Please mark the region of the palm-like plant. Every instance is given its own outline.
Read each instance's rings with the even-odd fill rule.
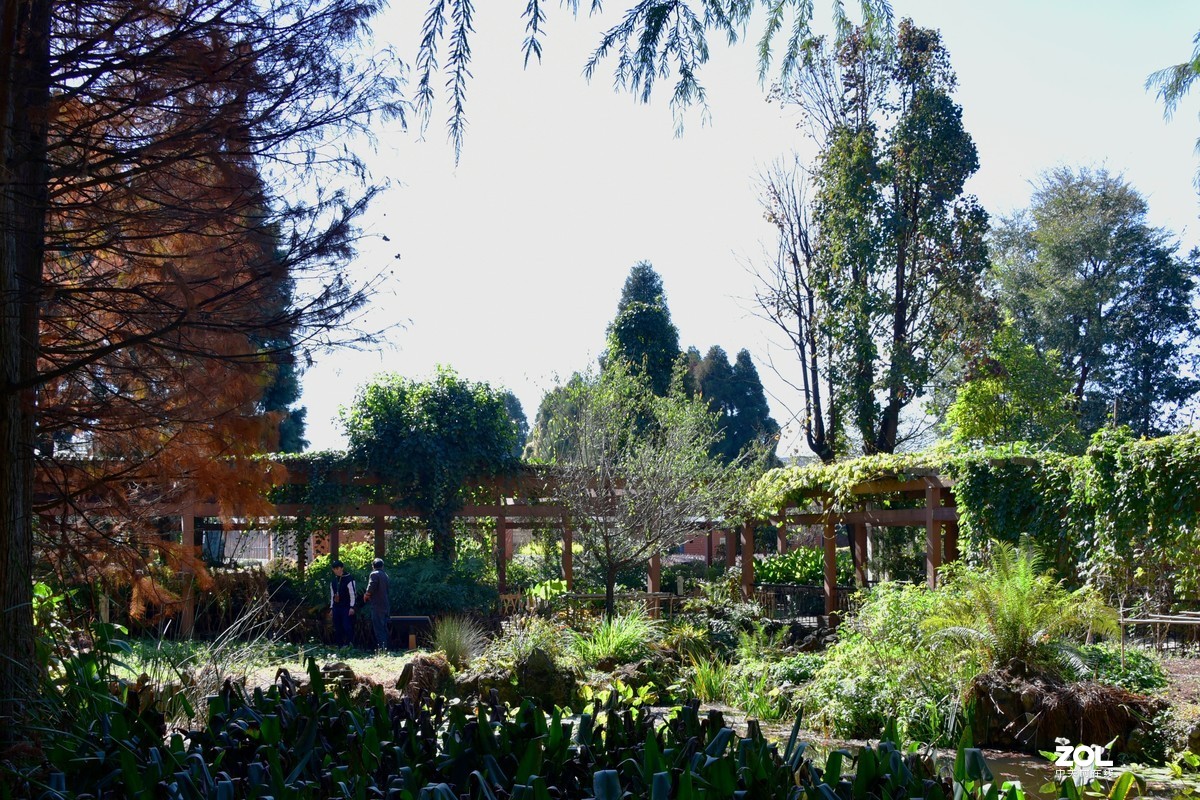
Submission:
[[[1116,630],[1116,616],[1112,609],[1103,603],[1090,587],[1071,592],[1044,567],[1040,556],[1028,540],[1018,546],[993,541],[987,561],[980,567],[965,567],[948,572],[943,608],[925,623],[936,637],[964,644],[978,653],[986,669],[1003,667],[1019,674],[1039,671],[1060,674],[1067,671],[1081,672],[1085,667],[1071,642],[1091,633],[1107,633]]]

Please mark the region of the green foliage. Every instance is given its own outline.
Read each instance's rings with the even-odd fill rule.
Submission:
[[[642,608],[626,613],[604,618],[591,630],[585,633],[576,633],[572,642],[573,649],[583,664],[588,666],[625,664],[635,662],[649,654],[651,647],[662,638],[662,626],[658,621],[650,619]]]
[[[504,394],[483,383],[468,382],[444,366],[428,382],[416,382],[394,374],[381,375],[360,389],[351,407],[341,409],[340,420],[349,440],[349,458],[378,475],[394,503],[415,508],[434,535],[435,553],[446,561],[454,560],[453,516],[465,503],[468,480],[490,477],[513,467],[517,433],[509,414]]]
[[[997,445],[1017,441],[1037,442],[1063,452],[1075,453],[1082,450],[1084,443],[1079,427],[1070,378],[1062,372],[1059,353],[1052,350],[1043,354],[1022,340],[1014,324],[1009,319],[996,333],[988,349],[969,366],[965,381],[958,386],[955,399],[947,411],[946,424],[953,442],[962,446]]]
[[[108,794],[128,797],[183,796],[206,800],[272,797],[295,799],[389,797],[405,800],[512,797],[611,800],[629,797],[687,800],[744,797],[767,800],[836,797],[832,786],[839,786],[857,800],[879,797],[958,797],[964,800],[1024,800],[1020,792],[985,790],[981,777],[993,778],[979,751],[961,751],[954,774],[938,774],[929,760],[903,755],[894,742],[833,754],[817,764],[798,737],[799,722],[785,744],[770,743],[753,720],[740,737],[716,709],[701,717],[696,702],[674,709],[666,718],[649,708],[648,695],[619,685],[594,695],[575,720],[560,708],[547,714],[530,699],[519,706],[431,699],[387,701],[380,686],[360,697],[328,683],[311,660],[305,688],[284,669],[272,687],[247,691],[234,684],[208,698],[203,721],[185,736],[152,733],[136,705],[116,707],[105,716],[103,728],[47,741],[44,764],[22,766],[0,762],[0,783],[7,798],[59,797],[65,800]]]
[[[675,652],[684,660],[698,660],[711,656],[712,648],[707,627],[684,620],[677,620],[672,622],[662,640],[663,646]]]
[[[389,578],[389,600],[393,614],[487,613],[497,599],[495,589],[485,583],[486,563],[481,556],[462,553],[448,569],[444,561],[431,555],[416,555],[398,563],[385,561],[385,571]],[[330,555],[315,557],[305,573],[302,589],[306,602],[312,607],[327,607],[329,601]],[[345,564],[347,572],[357,578],[359,593],[364,592],[374,556],[373,546],[365,543],[352,543],[339,548],[339,558]]]
[[[711,454],[725,463],[732,463],[752,451],[762,451],[764,467],[779,466],[775,453],[780,427],[772,418],[761,381],[748,351],[744,349],[737,354],[736,362],[732,367],[724,350],[714,345],[701,360],[697,352],[690,349],[687,379],[689,392],[706,400],[711,410],[719,416],[718,426],[721,436],[711,449]]]
[[[443,652],[452,666],[460,669],[465,667],[485,650],[488,640],[484,630],[477,622],[468,617],[457,615],[442,615],[434,622],[432,634],[432,646],[434,650]]]
[[[1133,647],[1128,648],[1122,653],[1118,647],[1108,644],[1092,644],[1079,647],[1079,654],[1086,668],[1084,676],[1098,682],[1120,686],[1138,693],[1149,693],[1166,689],[1169,683],[1167,674],[1160,660],[1152,653]]]
[[[653,555],[663,553],[695,536],[697,518],[730,517],[737,514],[745,477],[738,469],[710,458],[709,449],[716,438],[715,418],[702,400],[687,397],[678,380],[665,398],[652,393],[648,377],[634,372],[623,360],[610,361],[596,380],[583,382],[574,399],[579,415],[564,422],[567,432],[560,438],[571,443],[570,451],[558,455],[556,466],[558,498],[574,522],[576,539],[584,546],[584,561],[593,564],[605,587],[607,613],[614,613],[613,594],[621,571],[644,566]]]
[[[1176,427],[1175,412],[1200,389],[1187,343],[1197,335],[1200,316],[1193,303],[1200,263],[1196,254],[1179,255],[1176,235],[1148,224],[1146,199],[1122,178],[1106,171],[1060,167],[1044,174],[1036,186],[1029,210],[1008,218],[996,237],[998,256],[995,269],[1002,305],[1016,322],[1024,341],[1043,353],[1057,351],[1072,388],[1085,431],[1094,432],[1107,421],[1117,401],[1117,422],[1127,424],[1142,436],[1157,435]]]
[[[567,655],[571,639],[571,633],[563,626],[536,615],[520,615],[502,621],[500,634],[491,640],[483,655],[487,661],[511,668],[527,660],[534,650],[541,650],[556,662],[563,661]]]
[[[960,544],[969,555],[981,551],[991,539],[1014,543],[1027,534],[1059,574],[1076,585],[1086,580],[1123,608],[1169,611],[1175,603],[1200,598],[1200,561],[1179,556],[1200,549],[1200,433],[1191,432],[1153,439],[1134,439],[1128,431],[1105,429],[1097,433],[1083,456],[1067,456],[1022,443],[964,451],[940,448],[918,453],[874,456],[770,471],[753,485],[748,502],[765,518],[788,506],[815,507],[815,498],[829,496],[840,511],[854,509],[863,498],[852,493],[855,484],[885,478],[902,478],[935,472],[953,478],[960,528]]]
[[[757,583],[771,584],[822,585],[824,580],[824,554],[822,549],[818,547],[801,546],[782,554],[776,554],[755,562],[755,579]],[[838,585],[847,585],[853,582],[854,578],[853,562],[848,549],[839,549],[836,554],[837,580]]]
[[[866,453],[893,452],[902,441],[900,415],[963,348],[988,332],[991,305],[983,291],[988,216],[964,187],[979,166],[975,144],[963,126],[961,109],[951,97],[957,82],[938,31],[920,28],[905,18],[891,38],[867,29],[856,30],[832,48],[819,39],[806,49],[797,86],[784,97],[800,105],[817,133],[820,153],[803,175],[811,175],[812,188],[794,185],[801,176],[782,172],[768,179],[767,217],[778,227],[781,253],[759,303],[792,340],[802,368],[808,445],[825,461],[846,453],[856,437]]]
[[[1071,592],[1044,570],[1041,559],[1028,541],[1019,547],[993,542],[986,561],[982,566],[950,565],[944,572],[945,589],[938,592],[941,607],[923,623],[940,638],[952,639],[976,653],[984,669],[1003,668],[1017,675],[1046,672],[1069,675],[1078,672],[1083,663],[1069,641],[1081,632],[1114,633],[1117,621],[1115,611],[1096,601],[1094,589],[1086,588]]]
[[[909,738],[933,743],[954,741],[952,728],[956,719],[959,699],[968,682],[979,670],[978,662],[967,652],[951,647],[933,647],[927,638],[925,621],[937,613],[943,596],[920,586],[884,583],[863,594],[860,609],[840,626],[838,641],[825,652],[825,661],[803,693],[807,722],[838,737],[867,737],[893,719]]]
[[[601,363],[604,369],[617,362],[625,362],[632,374],[645,377],[652,392],[659,396],[665,396],[670,389],[676,364],[681,354],[678,333],[667,306],[661,278],[648,262],[641,262],[633,267],[624,285],[615,318],[608,327],[606,351]]]

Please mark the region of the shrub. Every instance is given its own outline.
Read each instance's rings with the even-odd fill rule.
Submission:
[[[677,621],[671,625],[663,639],[663,645],[673,650],[685,659],[697,659],[709,657],[713,653],[708,629],[689,621]]]
[[[697,659],[692,662],[689,669],[689,680],[687,686],[691,696],[703,702],[722,702],[729,682],[731,666],[728,662],[719,658],[712,659]]]
[[[483,657],[488,661],[510,669],[527,660],[534,650],[541,650],[556,662],[563,661],[567,653],[568,636],[565,628],[541,617],[533,615],[520,615],[505,620],[501,625],[501,633],[493,639],[484,652]]]
[[[824,554],[822,548],[802,546],[783,554],[772,555],[755,563],[755,578],[758,583],[770,584],[821,585],[824,580]],[[852,583],[854,579],[853,561],[848,549],[839,549],[836,554],[837,582],[843,585]]]
[[[1087,645],[1080,648],[1080,654],[1086,667],[1083,676],[1101,683],[1116,685],[1140,693],[1147,693],[1167,688],[1169,681],[1160,660],[1154,655],[1138,649],[1130,648],[1125,649],[1123,666],[1121,652],[1114,646],[1107,644]]]
[[[924,624],[940,638],[953,640],[977,652],[985,669],[1003,667],[1018,674],[1041,671],[1062,676],[1079,671],[1084,666],[1068,639],[1085,631],[1112,632],[1116,629],[1116,614],[1101,602],[1089,587],[1072,592],[1042,568],[1042,561],[1030,542],[1017,547],[1007,543],[992,542],[990,556],[982,566],[955,565],[944,573],[944,589],[938,593],[942,608]]]
[[[773,681],[777,684],[789,683],[797,685],[810,682],[825,663],[825,655],[818,653],[800,653],[793,655],[786,656],[767,666]]]
[[[447,660],[456,668],[463,668],[483,652],[487,644],[487,636],[479,624],[470,618],[457,615],[446,615],[438,618],[433,627],[432,636],[433,650],[445,653]]]
[[[973,652],[929,641],[924,622],[936,613],[943,594],[917,585],[882,583],[865,593],[858,612],[846,620],[840,628],[838,641],[825,653],[825,660],[803,692],[809,722],[835,736],[854,738],[872,736],[893,718],[910,738],[933,742],[946,742],[967,682],[980,671]]]
[[[448,571],[445,562],[432,556],[415,556],[396,563],[386,563],[385,570],[389,578],[389,600],[392,614],[423,614],[427,615],[481,613],[488,611],[494,604],[497,596],[493,587],[484,584],[486,566],[482,557],[464,545],[453,566]],[[328,589],[330,556],[323,555],[314,559],[305,573],[303,588],[305,600],[313,607],[328,607]],[[352,543],[339,548],[339,557],[358,582],[358,593],[364,592],[375,550],[369,543]]]
[[[573,648],[582,663],[588,666],[611,665],[635,662],[647,655],[652,644],[661,638],[661,625],[647,616],[644,610],[638,608],[627,613],[604,619],[589,632],[576,634],[573,640]]]

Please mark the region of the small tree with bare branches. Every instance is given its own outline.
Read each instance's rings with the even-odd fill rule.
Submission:
[[[741,473],[737,465],[726,465],[708,455],[710,446],[720,438],[716,418],[702,399],[687,398],[678,379],[666,397],[655,396],[645,378],[632,374],[624,361],[610,364],[600,377],[583,381],[572,388],[579,413],[560,422],[568,428],[554,440],[572,442],[571,451],[562,453],[557,463],[559,499],[567,509],[585,553],[597,564],[605,580],[606,616],[615,614],[615,586],[618,573],[682,543],[695,534],[697,521],[727,514],[734,503]]]

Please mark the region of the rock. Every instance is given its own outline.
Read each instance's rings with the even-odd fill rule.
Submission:
[[[576,693],[577,679],[573,671],[556,665],[550,655],[540,648],[535,648],[523,663],[518,664],[516,671],[518,692],[521,696],[534,699],[545,709],[568,705]]]
[[[1194,754],[1200,755],[1200,721],[1198,721],[1187,734],[1187,742],[1188,750]]]
[[[345,662],[336,662],[324,665],[321,669],[324,679],[329,683],[337,683],[347,687],[356,682],[356,677],[352,669]]]
[[[432,694],[444,694],[451,683],[452,669],[444,653],[436,652],[428,654],[419,653],[407,662],[394,686],[414,700],[418,699],[422,693]]]
[[[470,669],[456,674],[454,678],[457,694],[461,697],[478,697],[482,703],[487,701],[493,688],[498,692],[500,700],[510,705],[519,703],[520,695],[517,690],[515,673],[510,669],[498,665],[476,662]]]

